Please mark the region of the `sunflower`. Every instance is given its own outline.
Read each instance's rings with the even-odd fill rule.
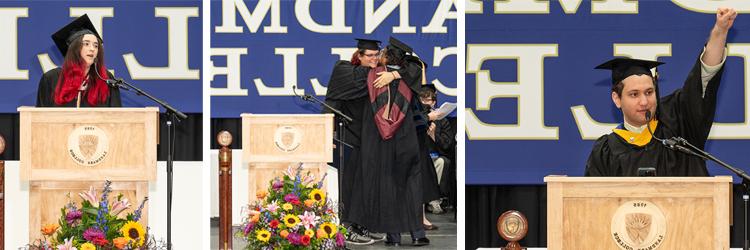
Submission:
[[[132,221],[128,221],[120,230],[124,238],[129,242],[133,242],[133,247],[139,247],[143,245],[145,238],[145,234],[144,236],[145,231],[143,227],[140,223]]]
[[[325,198],[325,193],[318,189],[314,189],[309,193],[308,197],[311,199],[316,201],[317,202],[325,202],[326,196]]]
[[[257,239],[263,242],[268,242],[271,236],[271,233],[268,231],[264,229],[263,229],[256,231],[256,239]]]
[[[91,243],[87,243],[89,242],[82,244],[79,249],[82,250],[96,250],[96,246]]]
[[[326,222],[322,224],[321,223],[320,229],[321,229],[326,233],[329,238],[331,238],[335,236],[337,232],[337,227],[331,223],[330,222]]]
[[[289,214],[284,217],[284,221],[285,225],[289,228],[291,228],[297,225],[300,221],[300,219],[295,215],[293,215]]]

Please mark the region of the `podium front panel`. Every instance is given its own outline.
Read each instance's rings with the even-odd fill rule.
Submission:
[[[333,114],[295,114],[291,115],[265,114],[242,114],[242,135],[243,161],[250,163],[260,163],[303,162],[307,163],[318,162],[332,162],[333,152]]]
[[[112,180],[134,181],[139,180],[155,180],[156,150],[158,139],[158,108],[40,108],[20,107],[20,160],[23,180],[79,181]]]

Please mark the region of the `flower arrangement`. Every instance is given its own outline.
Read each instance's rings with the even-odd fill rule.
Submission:
[[[148,230],[139,221],[145,204],[148,198],[144,199],[138,208],[131,213],[123,213],[132,207],[128,200],[120,194],[110,201],[111,190],[111,181],[106,181],[101,196],[97,196],[97,192],[91,187],[86,191],[79,194],[82,199],[80,206],[70,199],[69,203],[61,209],[61,216],[57,224],[46,224],[41,228],[42,238],[28,245],[27,249],[54,250],[87,250],[110,249],[152,249],[157,247],[153,237],[149,238]]]
[[[315,184],[315,176],[307,172],[302,175],[302,164],[295,168],[290,165],[282,179],[278,177],[270,181],[268,190],[261,190],[256,193],[257,201],[249,205],[247,214],[239,232],[234,236],[246,240],[248,244],[246,249],[344,249],[345,243],[346,229],[338,224],[338,220],[330,201],[326,199],[326,193],[320,190],[325,181],[325,175]]]

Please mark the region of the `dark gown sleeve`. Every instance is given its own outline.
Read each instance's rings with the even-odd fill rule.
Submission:
[[[54,89],[58,80],[59,68],[57,68],[47,72],[43,74],[39,81],[37,93],[36,107],[55,107],[54,98]]]
[[[397,70],[402,79],[406,82],[408,86],[413,92],[417,93],[421,90],[422,70],[421,65],[417,63],[413,60],[406,60],[403,67]]]
[[[448,152],[450,152],[451,148],[455,147],[456,142],[455,137],[451,135],[452,128],[450,122],[444,119],[435,121],[436,126],[435,137],[435,144],[439,152],[444,155],[448,155]]]
[[[590,155],[588,159],[584,176],[613,176],[614,171],[612,170],[611,161],[610,161],[612,152],[609,146],[608,135],[603,135],[596,141],[593,147]]]
[[[694,145],[700,148],[704,148],[706,142],[714,119],[717,99],[717,93],[724,68],[723,65],[709,82],[705,91],[705,96],[703,93],[701,75],[701,62],[699,56],[687,77],[682,88],[678,89],[671,94],[662,98],[660,105],[661,106],[659,119],[671,130],[676,131],[678,135],[684,138]]]
[[[334,66],[328,84],[326,95],[326,99],[343,100],[353,100],[368,95],[366,80],[370,69],[371,68],[357,65],[352,65],[349,61],[339,60]]]
[[[110,87],[108,86],[109,87],[109,91],[110,93],[108,99],[108,107],[122,107],[120,92],[119,88]],[[107,70],[108,78],[109,79],[115,79],[115,77],[108,71]]]

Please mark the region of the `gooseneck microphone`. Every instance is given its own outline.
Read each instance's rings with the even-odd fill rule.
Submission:
[[[652,115],[650,110],[647,110],[645,114],[646,122],[647,120],[646,126],[649,132],[653,138],[660,142],[666,147],[673,150],[677,150],[684,153],[702,158],[706,161],[706,157],[695,152],[681,145],[687,142],[686,140],[680,137],[667,138],[665,139],[656,137],[650,127],[649,122],[651,121]]]

